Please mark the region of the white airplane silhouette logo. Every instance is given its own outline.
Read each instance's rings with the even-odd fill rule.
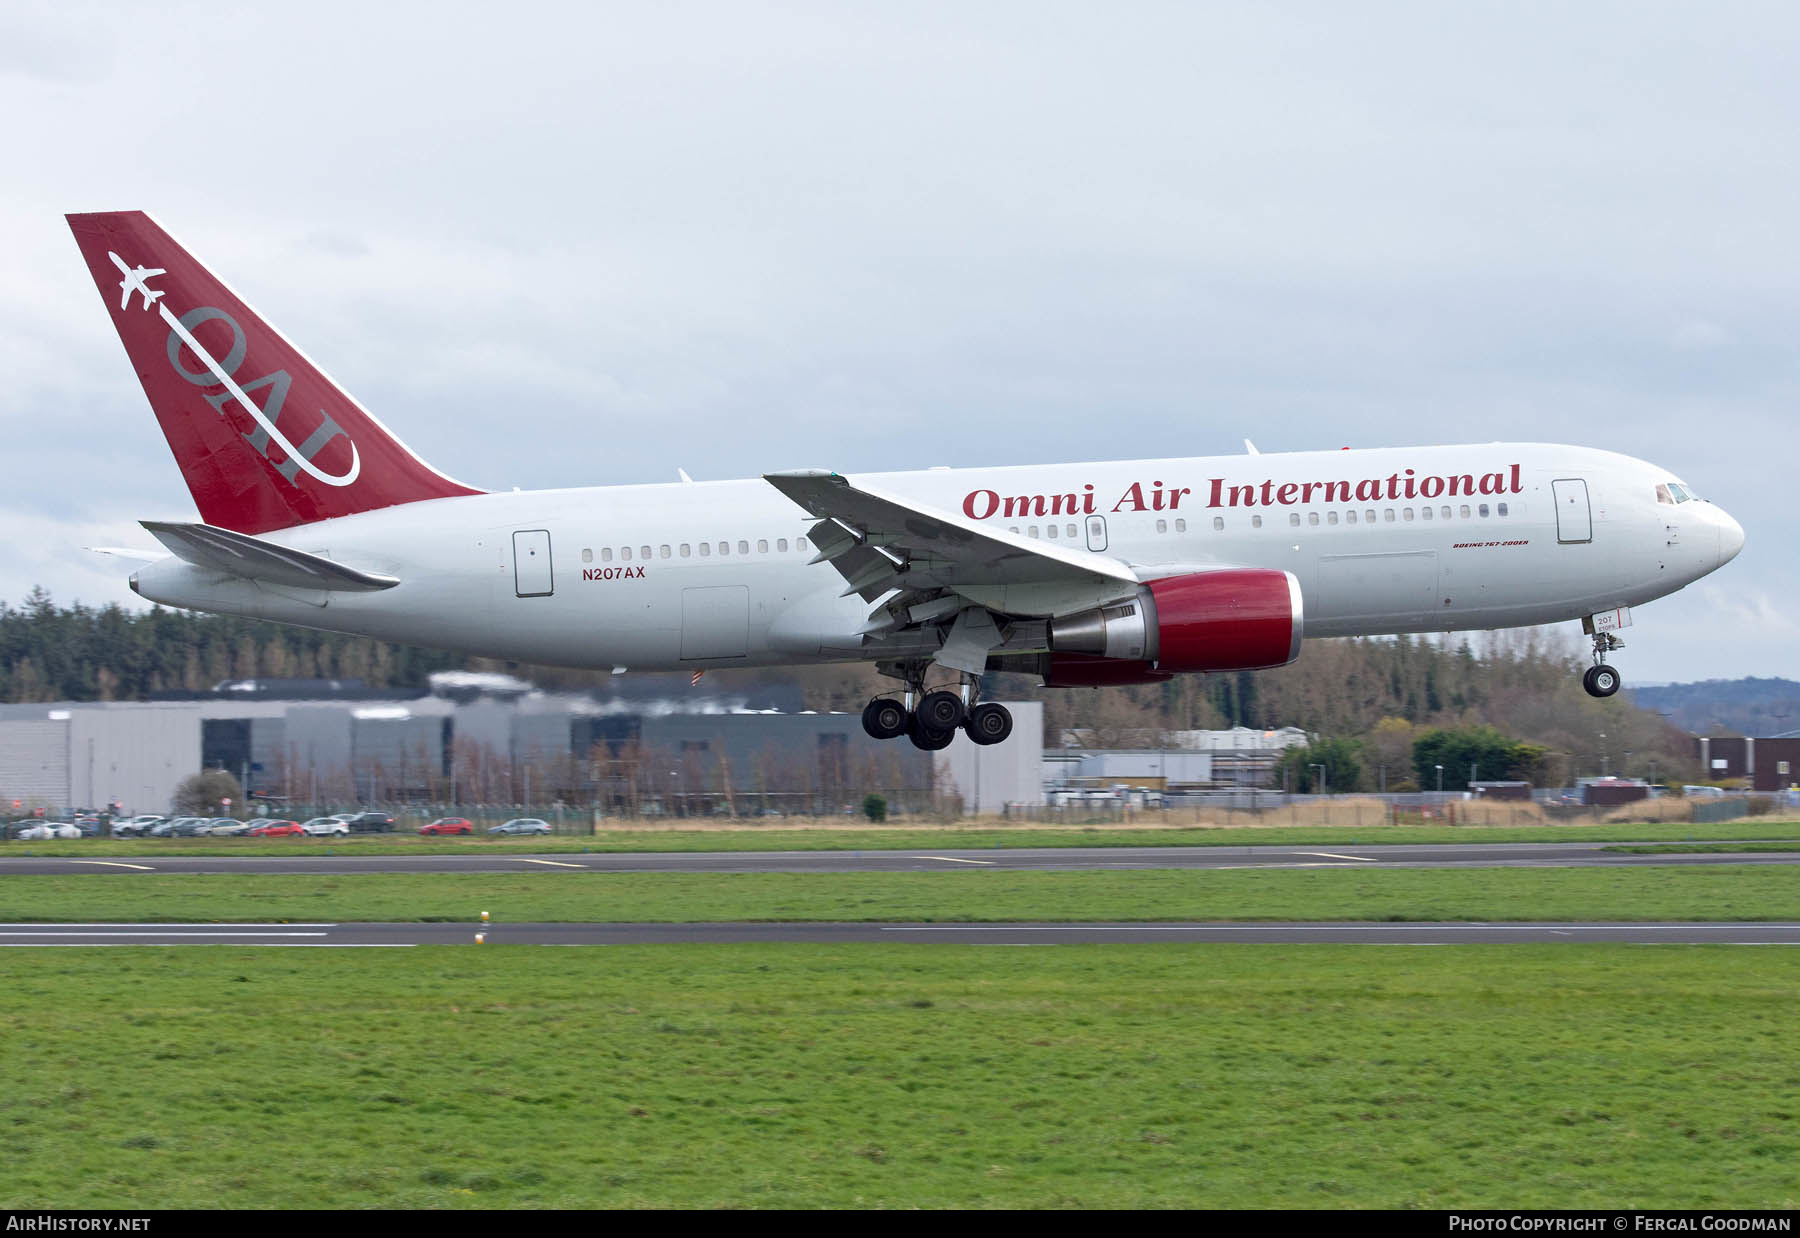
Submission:
[[[164,296],[164,292],[150,289],[145,282],[151,278],[166,273],[166,269],[147,269],[141,265],[132,270],[116,253],[109,251],[108,257],[125,277],[120,285],[122,292],[120,310],[127,308],[130,297],[135,290],[145,298],[140,308],[148,310],[154,302]]]

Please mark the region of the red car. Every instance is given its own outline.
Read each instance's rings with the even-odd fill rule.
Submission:
[[[299,823],[289,820],[272,820],[257,826],[249,831],[249,835],[255,837],[304,836],[304,830]]]
[[[464,818],[441,818],[421,827],[418,832],[423,835],[451,835],[460,834],[465,835],[474,833],[472,823]]]

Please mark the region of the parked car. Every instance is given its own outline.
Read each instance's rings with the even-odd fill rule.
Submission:
[[[489,834],[514,835],[547,835],[552,832],[550,826],[541,819],[513,819],[488,829]]]
[[[170,832],[170,836],[177,837],[193,837],[202,836],[210,831],[213,819],[193,817],[182,819],[176,822]]]
[[[288,820],[270,820],[254,827],[249,832],[251,837],[305,837],[305,832],[301,824]]]
[[[420,828],[418,832],[423,835],[467,835],[473,832],[472,823],[466,818],[448,817],[435,820]]]
[[[214,820],[208,832],[208,837],[232,837],[246,835],[259,823],[255,820],[238,820],[226,818]]]
[[[40,822],[26,828],[18,834],[19,839],[26,841],[41,841],[53,839],[77,839],[81,837],[81,831],[72,823],[52,822]]]
[[[395,829],[395,819],[392,814],[376,811],[367,811],[352,815],[346,819],[349,831],[355,833],[390,832]]]
[[[115,820],[112,825],[112,832],[115,837],[130,837],[148,834],[152,828],[166,819],[161,814],[143,814],[124,820]]]
[[[309,836],[333,836],[346,837],[350,832],[350,826],[345,822],[336,818],[314,818],[304,823],[300,828]]]

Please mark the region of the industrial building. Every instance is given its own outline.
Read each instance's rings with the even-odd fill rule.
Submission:
[[[119,805],[127,812],[166,812],[180,782],[203,769],[223,769],[238,777],[255,799],[282,812],[376,804],[567,805],[620,815],[809,815],[856,810],[866,793],[883,793],[898,811],[1000,812],[1007,804],[1041,804],[1042,704],[1010,704],[1017,724],[1007,742],[986,748],[962,741],[936,753],[867,737],[856,714],[751,712],[704,699],[680,702],[685,708],[540,693],[514,681],[516,688],[491,690],[458,682],[413,700],[368,699],[349,688],[337,699],[285,699],[252,685],[204,700],[0,705],[0,798],[26,811]]]

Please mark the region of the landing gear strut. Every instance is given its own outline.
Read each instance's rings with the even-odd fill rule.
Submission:
[[[881,664],[883,673],[902,680],[906,686],[902,700],[882,696],[868,703],[862,714],[863,729],[873,738],[890,739],[905,735],[921,750],[936,751],[948,746],[960,729],[975,743],[984,746],[1003,742],[1010,734],[1014,723],[1006,707],[993,702],[977,703],[979,677],[965,672],[957,689],[924,690],[924,677],[931,664],[921,661]]]
[[[1594,665],[1583,674],[1583,687],[1590,696],[1604,698],[1614,695],[1621,687],[1622,679],[1618,671],[1605,661],[1607,653],[1623,646],[1623,642],[1610,632],[1594,632],[1592,636]]]

